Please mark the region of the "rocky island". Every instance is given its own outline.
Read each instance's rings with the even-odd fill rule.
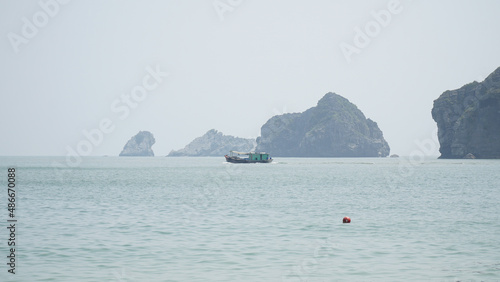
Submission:
[[[500,158],[500,69],[499,67],[482,82],[473,82],[464,86],[459,89],[444,92],[439,98],[434,101],[434,105],[432,111],[432,117],[436,121],[438,128],[438,137],[440,145],[440,158],[451,159],[461,158],[496,159]]]
[[[176,151],[172,150],[168,155],[169,157],[184,156],[216,156],[221,157],[229,153],[230,150],[242,151],[245,152],[253,150],[255,148],[256,144],[254,139],[245,139],[223,134],[223,133],[214,129],[210,130],[202,136],[195,139],[184,148]]]
[[[155,144],[155,139],[152,133],[148,131],[141,131],[134,136],[127,142],[119,156],[154,156],[154,153],[151,147]]]
[[[343,97],[334,93],[327,93],[318,103],[316,107],[311,108],[302,113],[293,113],[274,116],[261,127],[261,137],[257,138],[257,151],[264,151],[278,157],[385,157],[389,155],[390,148],[376,122],[366,118],[364,114],[353,104]]]

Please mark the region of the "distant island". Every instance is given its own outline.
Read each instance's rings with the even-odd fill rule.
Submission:
[[[154,153],[151,147],[155,144],[155,139],[152,133],[148,131],[141,131],[134,136],[128,141],[119,155],[120,156],[154,156]]]
[[[434,101],[434,105],[432,111],[432,117],[436,121],[438,128],[438,137],[440,144],[440,158],[449,159],[463,158],[496,159],[500,158],[500,68],[498,68],[481,83],[475,81],[458,89],[444,92],[439,98]]]
[[[186,156],[223,156],[229,153],[230,150],[233,150],[246,152],[254,149],[256,145],[255,139],[247,139],[226,135],[214,129],[210,130],[202,136],[195,139],[182,149],[176,151],[172,150],[168,155],[168,157]]]
[[[195,139],[183,149],[170,152],[168,156],[223,156],[233,150],[246,152],[250,151],[265,152],[269,153],[273,156],[284,157],[385,157],[389,155],[390,149],[388,144],[384,138],[382,132],[374,121],[367,119],[357,107],[341,96],[334,93],[327,93],[318,103],[316,107],[311,108],[302,113],[285,114],[272,117],[261,128],[261,136],[256,139],[245,139],[225,135],[213,129],[209,131],[204,135]]]
[[[261,137],[257,138],[257,151],[271,152],[273,156],[286,157],[385,157],[389,155],[390,148],[376,122],[366,118],[364,114],[353,104],[343,97],[334,93],[327,93],[318,101],[317,106],[309,109],[302,113],[293,113],[274,116],[261,127]]]
[[[211,129],[202,136],[195,139],[182,149],[171,151],[167,156],[223,156],[232,150],[246,152],[255,151],[269,153],[275,157],[389,157],[390,148],[376,122],[368,118],[350,100],[331,92],[324,95],[315,106],[301,113],[293,113],[273,116],[261,128],[261,136],[254,139],[236,137]],[[448,159],[464,158],[469,159],[500,159],[500,66],[482,82],[475,81],[455,90],[444,91],[434,102],[432,110],[432,117],[437,123],[441,158]],[[149,131],[141,131],[131,138],[124,147],[119,156],[155,156],[151,148],[156,141]],[[392,158],[400,157],[393,153]]]

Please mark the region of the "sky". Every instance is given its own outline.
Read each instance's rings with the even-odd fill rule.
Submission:
[[[15,1],[0,1],[0,156],[62,156],[75,152],[83,156],[118,155],[127,141],[141,130],[152,131],[156,140],[153,150],[158,157],[181,148],[210,129],[217,129],[225,134],[248,138],[259,137],[261,126],[273,115],[303,111],[314,106],[325,93],[334,92],[350,100],[369,118],[377,122],[391,148],[391,154],[410,155],[423,150],[428,155],[438,155],[436,141],[436,125],[431,116],[433,101],[445,91],[455,89],[473,81],[481,81],[500,66],[500,1],[492,0],[470,1],[376,0],[363,1],[323,0],[302,1],[292,0],[218,0],[76,1],[61,0]]]

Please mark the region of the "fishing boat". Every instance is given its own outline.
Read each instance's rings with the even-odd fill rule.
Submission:
[[[270,155],[264,152],[246,152],[230,151],[230,155],[225,155],[226,161],[232,163],[270,163],[274,160],[270,157]]]

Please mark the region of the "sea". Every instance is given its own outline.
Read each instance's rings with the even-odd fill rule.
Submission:
[[[500,160],[443,160],[432,157],[420,158],[275,158],[272,164],[227,164],[223,157],[148,157],[84,157],[80,163],[69,162],[63,157],[0,157],[0,281],[500,281]],[[15,194],[12,198],[8,191],[8,168],[15,168]],[[8,243],[14,232],[15,274],[9,272],[12,250]],[[8,206],[13,197],[16,205],[12,218]],[[351,217],[351,223],[342,223],[345,216]],[[9,229],[14,218],[15,230]]]

